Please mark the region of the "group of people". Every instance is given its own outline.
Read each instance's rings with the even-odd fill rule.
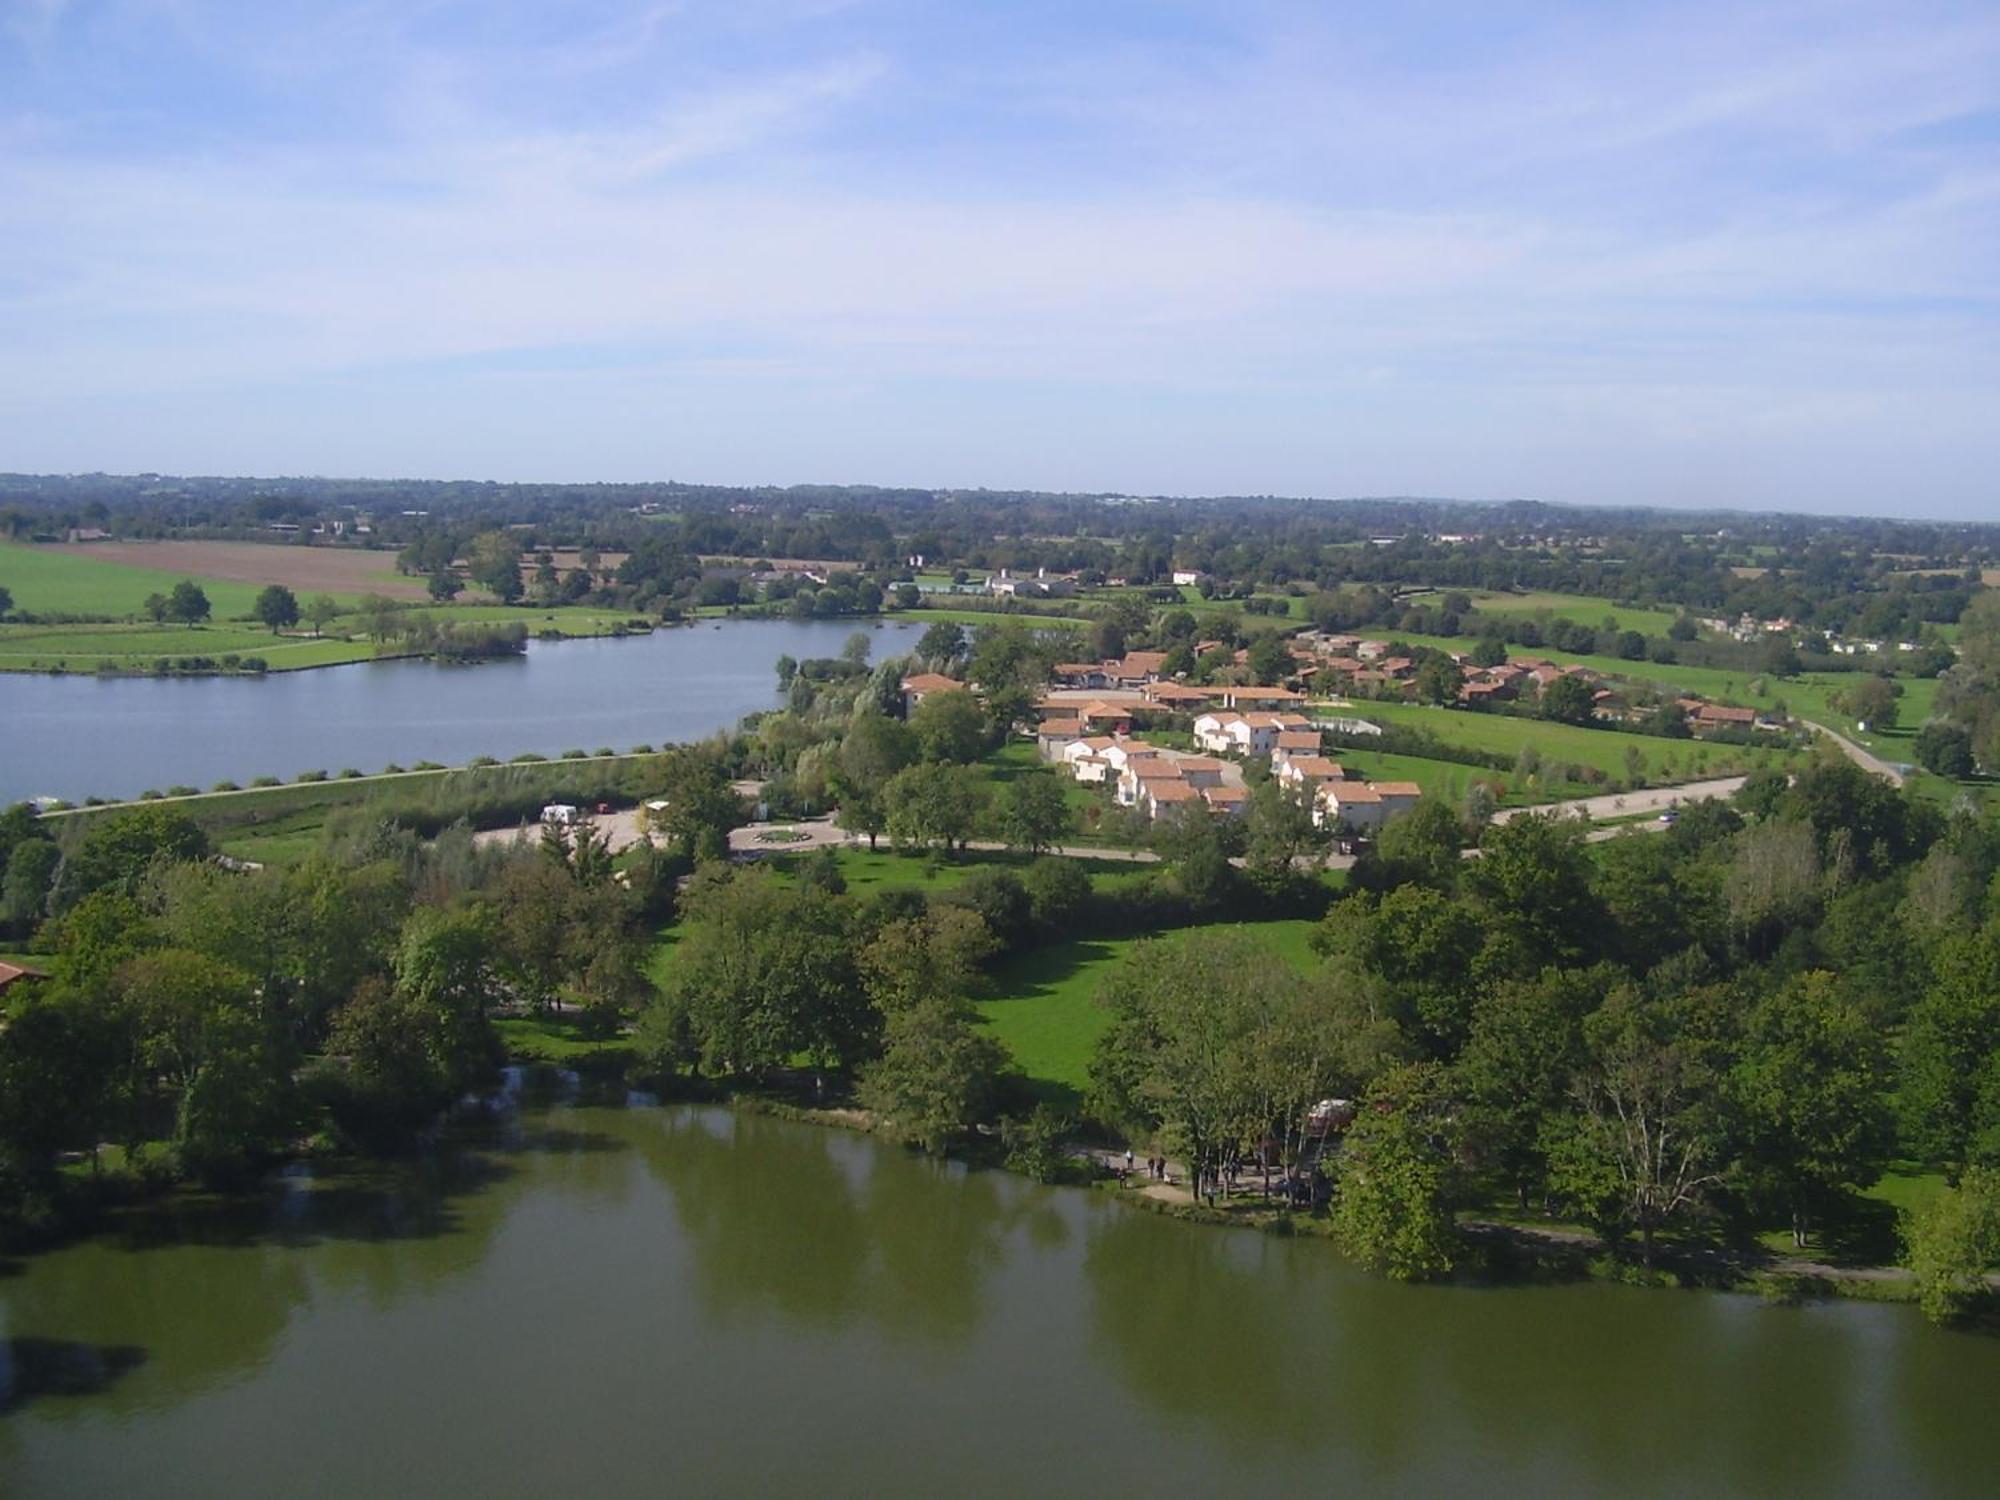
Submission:
[[[1164,1182],[1170,1182],[1167,1159],[1163,1157],[1148,1156],[1145,1165],[1149,1178]],[[1124,1156],[1124,1168],[1120,1174],[1121,1180],[1128,1178],[1135,1169],[1136,1160],[1133,1151],[1128,1148]]]

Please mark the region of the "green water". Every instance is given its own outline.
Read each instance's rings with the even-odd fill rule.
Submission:
[[[1401,1288],[1357,1275],[1322,1243],[1189,1228],[1086,1194],[919,1160],[861,1137],[707,1109],[537,1107],[435,1161],[362,1177],[288,1175],[260,1203],[151,1213],[89,1242],[5,1267],[0,1277],[0,1495],[287,1496],[1190,1494],[1991,1495],[2000,1481],[2000,1341],[1935,1333],[1906,1308],[1845,1304],[1781,1310],[1747,1298],[1581,1286],[1550,1289]]]

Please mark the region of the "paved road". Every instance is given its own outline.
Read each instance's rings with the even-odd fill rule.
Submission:
[[[1605,821],[1664,811],[1692,801],[1731,796],[1743,786],[1745,778],[1739,776],[1565,801],[1502,809],[1494,814],[1493,821],[1500,824],[1526,814],[1560,810],[1591,821]]]
[[[1862,745],[1827,727],[1812,721],[1803,721],[1809,730],[1833,741],[1851,761],[1871,773],[1883,777],[1899,788],[1905,784],[1905,775],[1892,765],[1882,760]]]

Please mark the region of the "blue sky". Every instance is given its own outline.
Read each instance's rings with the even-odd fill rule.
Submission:
[[[1985,3],[1591,4],[832,0],[649,3],[408,0],[0,0],[0,468],[1015,486],[1161,493],[1416,494],[2000,518],[2000,10]]]

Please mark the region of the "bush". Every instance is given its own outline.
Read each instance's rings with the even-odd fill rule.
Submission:
[[[280,779],[273,775],[266,774],[255,777],[250,784],[256,788],[274,787],[281,784]]]
[[[489,755],[479,755],[471,759],[468,764],[474,767],[487,767],[496,766],[500,763],[496,757]]]
[[[323,782],[328,779],[328,773],[322,768],[299,773],[295,779],[296,783],[312,783]]]
[[[524,752],[510,758],[510,764],[524,764],[545,763],[549,760],[547,756],[534,752]],[[579,758],[582,752],[578,752]]]
[[[188,797],[198,795],[198,788],[185,784],[174,784],[167,788],[166,795],[170,797]]]
[[[403,774],[404,768],[398,763],[391,762],[384,767],[381,774],[388,775]]]
[[[164,794],[157,789],[149,788],[140,793],[139,800],[144,801],[160,800]]]
[[[580,748],[572,748],[561,752],[560,759],[565,760],[579,760],[587,758],[586,752]],[[524,757],[515,757],[517,761]]]
[[[231,780],[225,779],[215,782],[211,790],[215,792],[233,792],[240,789],[237,783]]]
[[[420,760],[414,763],[412,769],[419,771],[435,771],[445,769],[440,763],[429,760]]]
[[[358,768],[347,767],[340,770],[337,774],[337,779],[359,779],[363,774]]]

